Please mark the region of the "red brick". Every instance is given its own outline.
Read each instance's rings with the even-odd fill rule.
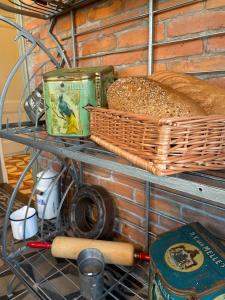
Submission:
[[[154,30],[154,41],[157,42],[163,40],[165,36],[165,32],[164,23],[155,23]]]
[[[115,25],[113,26],[102,30],[101,32],[103,35],[107,35],[115,33],[119,33],[128,29],[134,28],[138,26],[144,26],[142,25],[146,23],[144,23],[143,20],[135,20],[137,21],[132,21],[117,25]]]
[[[137,242],[142,245],[144,245],[145,241],[145,235],[143,231],[137,229],[126,224],[123,224],[122,229],[122,234],[126,236],[129,240],[133,240]]]
[[[103,65],[117,65],[126,64],[130,64],[145,60],[147,59],[147,50],[141,50],[139,51],[131,52],[114,54],[108,55],[102,57],[102,61]]]
[[[118,218],[125,220],[133,224],[135,224],[139,226],[144,226],[144,219],[139,217],[138,216],[133,214],[128,211],[120,209],[120,207],[118,207]]]
[[[122,11],[124,12],[118,15],[113,15],[112,17],[102,20],[101,23],[103,25],[109,25],[116,22],[123,21],[126,19],[137,16],[137,10],[131,11],[133,10],[125,10],[127,11]],[[148,13],[148,9],[144,8],[139,8],[138,10],[138,14],[140,14],[140,15]],[[132,25],[134,21],[131,21],[128,23]],[[148,16],[146,16],[146,21],[148,20]]]
[[[183,59],[182,61],[176,62],[170,62],[166,65],[168,65],[168,69],[171,70],[184,73],[182,72],[201,71],[219,69],[225,69],[225,63],[224,56],[206,57],[201,57],[192,59]]]
[[[118,0],[116,1],[105,1],[102,3],[98,4],[98,6],[95,6],[91,8],[88,14],[88,20],[93,21],[99,20],[110,17],[111,16],[117,14],[123,10],[124,6],[123,0]]]
[[[118,48],[124,48],[139,45],[146,45],[148,40],[148,28],[146,27],[142,28],[140,28],[123,33],[118,36]]]
[[[58,34],[59,33],[70,30],[71,29],[71,25],[70,16],[71,15],[68,14],[64,15],[57,19],[56,26],[55,24],[54,30],[53,32]]]
[[[39,64],[39,65],[43,63],[44,62],[49,60],[48,56],[43,52],[37,54],[33,57],[33,61],[34,65]]]
[[[62,168],[62,164],[59,162],[52,162],[51,167],[54,171],[59,172],[60,172],[60,171]]]
[[[98,177],[85,173],[84,174],[84,179],[85,183],[93,185],[99,185],[99,182]]]
[[[41,157],[43,158],[41,158],[38,160],[38,164],[41,168],[42,169],[47,169],[49,165],[49,161],[45,158]]]
[[[49,49],[56,48],[57,46],[55,42],[49,37],[49,38],[43,40],[42,42],[44,43],[45,47]]]
[[[201,54],[203,50],[203,44],[202,40],[196,40],[194,41],[193,41],[168,45],[156,47],[154,53],[154,57],[156,60],[173,58],[185,56],[190,56],[198,54]]]
[[[173,37],[188,34],[200,32],[209,30],[213,30],[223,28],[225,27],[225,11],[213,11],[209,12],[206,12],[189,16],[185,16],[180,17],[169,23],[168,28],[168,36]]]
[[[162,216],[159,216],[159,222],[160,226],[165,228],[166,231],[171,230],[177,229],[178,228],[184,225],[180,223]]]
[[[107,36],[107,37],[96,39],[98,40],[93,40],[79,45],[80,48],[81,46],[81,51],[82,55],[88,55],[97,53],[101,52],[105,52],[113,49],[116,48],[116,38],[113,36]]]
[[[221,52],[225,51],[225,35],[222,36],[214,37],[208,39],[207,47],[207,51],[214,52]]]
[[[183,208],[183,219],[188,222],[199,222],[204,226],[210,231],[216,235],[222,237],[220,238],[225,238],[225,234],[224,230],[225,224],[225,220],[223,217],[223,221],[220,219],[213,218],[213,216],[208,215],[201,211],[194,210],[187,208]]]
[[[76,11],[75,16],[75,26],[78,27],[86,23],[88,18],[88,11],[85,7],[85,9],[80,9]]]
[[[154,72],[159,72],[160,71],[167,70],[167,66],[166,63],[164,63],[154,62],[153,69]]]
[[[145,205],[146,201],[146,197],[145,192],[136,190],[135,193],[135,198],[134,196],[135,201],[143,205]]]
[[[35,85],[36,87],[40,85],[42,82],[42,77],[40,76],[36,76],[35,79]]]
[[[102,177],[107,178],[111,177],[111,171],[106,169],[102,168],[92,165],[85,164],[84,171],[88,173],[92,173],[94,176],[98,176]]]
[[[49,63],[50,64],[45,65],[44,70],[45,68],[45,72],[49,72],[55,70],[55,66],[54,65]]]
[[[164,212],[165,213],[171,216],[180,217],[181,217],[181,210],[180,205],[169,200],[168,201],[157,198],[153,198],[152,200],[151,198],[151,207],[158,211]]]
[[[126,67],[124,68],[116,68],[118,76],[120,77],[135,76],[146,76],[147,74],[147,64],[138,64],[138,65]]]
[[[39,29],[40,37],[41,40],[45,39],[49,37],[48,32],[49,31],[48,27],[41,27],[43,28]]]
[[[110,192],[120,195],[124,197],[132,199],[133,197],[133,189],[130,187],[125,186],[121,184],[113,182],[109,180],[104,180],[99,178],[98,181],[99,185],[103,186],[104,187]]]
[[[144,207],[140,207],[135,204],[135,203],[133,204],[121,199],[117,198],[115,198],[115,203],[118,205],[116,206],[121,208],[119,209],[127,210],[127,211],[136,215],[142,218],[146,217],[145,216],[145,211]]]
[[[24,22],[24,27],[29,31],[33,30],[33,29],[37,28],[46,24],[49,24],[49,21],[33,18],[30,18],[29,16],[28,21]]]
[[[136,189],[143,190],[144,188],[144,181],[136,179],[133,179],[135,178],[129,176],[123,175],[117,173],[113,173],[113,180],[116,181],[117,181],[122,184],[129,185],[127,186],[132,186],[134,188],[138,188]]]
[[[99,57],[95,58],[88,58],[80,60],[79,61],[79,67],[94,66],[100,66],[101,64],[101,58]]]
[[[207,0],[206,3],[206,8],[209,9],[220,7],[225,6],[225,0]]]
[[[126,9],[126,10],[130,10],[138,8],[144,6],[148,5],[148,0],[128,0],[130,1],[125,1]]]
[[[149,229],[149,231],[157,236],[165,232],[166,231],[164,227],[163,229],[160,225],[156,224],[150,224]]]
[[[165,12],[160,13],[155,16],[155,21],[160,21],[170,19],[190,13],[203,10],[204,8],[204,4],[205,3],[202,2],[198,3],[190,5],[180,8],[175,9]],[[157,8],[157,4],[155,9],[156,9],[168,7],[172,5],[176,5],[177,4],[177,0],[173,0],[175,1],[170,1],[170,4],[168,1],[165,3],[160,3]]]
[[[49,152],[43,151],[41,154],[41,156],[49,160],[52,160],[56,159],[56,156],[53,154]]]
[[[102,32],[97,30],[98,31],[95,31],[93,32],[80,35],[79,34],[76,38],[76,42],[79,43],[84,42],[88,42],[90,40],[94,40],[100,38],[104,37],[103,36]]]

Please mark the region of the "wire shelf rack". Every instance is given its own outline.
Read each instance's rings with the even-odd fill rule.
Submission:
[[[8,0],[7,4],[0,1],[0,9],[10,12],[31,17],[42,19],[46,20],[63,14],[72,10],[72,9],[76,9],[97,1],[95,0],[40,0],[23,0],[25,1],[20,0],[16,1],[12,0]]]
[[[35,196],[37,191],[38,181],[33,187],[31,196],[26,201],[26,203],[18,202],[18,191],[24,177],[41,154],[39,150],[31,160],[23,174],[21,176],[8,202],[2,201],[0,205],[0,215],[5,215],[5,219],[3,227],[3,237],[2,250],[3,258],[10,267],[14,274],[18,276],[34,295],[41,299],[84,299],[80,296],[78,269],[75,261],[64,259],[59,259],[52,257],[50,250],[40,250],[28,248],[26,244],[27,240],[25,239],[19,241],[13,238],[9,222],[10,214],[15,210],[26,204],[28,209],[34,206]],[[113,265],[107,265],[104,272],[104,299],[147,299],[148,289],[148,265],[138,264],[130,268]],[[64,163],[62,160],[62,168],[54,182],[54,186],[58,184],[60,188],[61,193],[57,216],[55,219],[45,220],[43,215],[38,221],[39,232],[31,239],[38,241],[46,240],[50,241],[57,235],[64,235],[66,232],[70,234],[65,210],[63,214],[64,205],[71,188],[78,188],[81,170],[74,165],[72,161]],[[67,180],[67,187],[62,193],[62,179],[69,175],[70,181]],[[48,202],[49,196],[46,200],[46,207]],[[0,198],[5,196],[0,193]]]
[[[172,221],[184,224],[182,220],[175,219],[151,208],[150,201],[151,183],[171,191],[175,190],[185,194],[194,196],[192,201],[199,201],[204,198],[201,203],[219,208],[223,205],[225,196],[224,179],[221,179],[221,185],[209,185],[208,181],[214,176],[201,174],[206,181],[205,183],[195,181],[195,174],[186,176],[157,177],[126,162],[121,160],[112,153],[102,149],[88,139],[72,138],[54,138],[46,134],[44,125],[40,125],[38,119],[33,123],[22,118],[24,100],[27,94],[27,90],[31,89],[35,74],[28,74],[27,83],[19,100],[18,111],[18,119],[3,121],[4,108],[8,89],[16,73],[37,49],[46,54],[48,60],[39,67],[44,69],[48,64],[54,69],[69,63],[61,46],[56,42],[59,56],[53,54],[45,47],[43,43],[13,21],[0,16],[0,21],[5,22],[16,28],[18,32],[17,38],[22,38],[26,44],[26,52],[19,58],[8,77],[0,95],[0,137],[20,143],[33,148],[36,154],[22,175],[10,199],[7,207],[2,207],[0,201],[0,214],[6,216],[4,225],[0,223],[0,228],[3,228],[3,257],[13,271],[39,299],[82,299],[79,292],[77,267],[75,261],[65,260],[53,258],[48,250],[31,250],[26,247],[26,241],[16,242],[12,237],[9,227],[9,214],[19,206],[16,200],[19,188],[23,178],[44,151],[55,154],[62,162],[62,168],[55,184],[60,181],[68,170],[72,173],[70,184],[76,187],[80,184],[79,180],[83,177],[82,170],[82,163],[90,164],[123,174],[146,181],[145,191],[146,195],[146,217],[144,228],[146,249],[148,249],[149,239],[155,237],[151,230],[149,215],[151,211]],[[147,299],[148,287],[148,265],[137,265],[128,269],[120,266],[108,265],[105,270],[105,298],[122,300],[129,299]],[[13,1],[6,7],[0,1],[0,8],[18,13],[43,19],[49,19],[75,8],[88,4],[95,1],[83,1],[65,2],[38,0],[40,1],[25,3],[20,0],[15,8]],[[39,218],[39,230],[35,240],[51,240],[55,235],[64,234],[69,229],[62,215],[62,207],[70,190],[65,191],[61,193],[60,207],[56,220],[50,222]],[[27,201],[28,207],[34,204],[36,185],[34,185],[31,197]],[[78,165],[74,165],[73,160],[76,160]]]

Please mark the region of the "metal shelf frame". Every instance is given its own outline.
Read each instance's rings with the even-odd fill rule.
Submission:
[[[156,237],[151,228],[150,212],[153,212],[158,215],[181,224],[186,224],[183,220],[171,216],[151,207],[151,197],[152,187],[165,190],[172,195],[180,192],[191,201],[201,203],[207,206],[217,208],[224,212],[225,196],[225,179],[220,178],[221,185],[211,185],[195,182],[195,176],[199,176],[216,181],[217,177],[202,173],[193,173],[188,177],[176,175],[163,177],[155,176],[146,171],[136,167],[125,161],[119,162],[116,155],[101,148],[88,139],[51,137],[46,134],[45,128],[36,121],[35,125],[21,120],[21,112],[25,95],[31,81],[35,77],[35,73],[31,75],[24,89],[18,109],[18,119],[11,123],[2,124],[5,101],[8,90],[13,79],[18,70],[34,51],[37,47],[47,55],[49,60],[41,65],[37,71],[49,62],[55,68],[59,68],[65,65],[71,68],[71,63],[62,46],[53,32],[58,16],[70,11],[71,25],[71,36],[65,39],[71,38],[71,47],[73,51],[72,60],[74,68],[79,60],[97,56],[93,55],[80,57],[76,54],[76,36],[83,35],[95,31],[95,29],[76,33],[74,22],[74,10],[82,6],[96,2],[91,0],[60,3],[56,1],[48,1],[48,5],[43,7],[43,3],[35,1],[32,8],[20,1],[16,8],[11,6],[6,6],[0,3],[0,8],[20,14],[43,19],[50,20],[49,27],[49,34],[55,43],[60,57],[58,60],[42,43],[23,28],[14,22],[0,15],[0,21],[5,22],[16,28],[18,32],[17,38],[23,38],[26,42],[26,51],[19,59],[10,73],[0,94],[0,137],[31,147],[36,153],[21,176],[10,198],[6,209],[0,206],[0,210],[6,216],[3,228],[3,247],[2,252],[4,260],[8,263],[11,269],[25,284],[38,299],[82,299],[77,284],[78,280],[76,263],[66,260],[62,263],[51,257],[48,251],[29,250],[25,245],[25,241],[17,242],[12,239],[9,229],[9,217],[12,210],[17,201],[18,190],[26,174],[44,151],[50,152],[61,159],[63,167],[55,183],[59,181],[68,169],[68,159],[73,175],[68,187],[61,196],[61,201],[56,222],[47,222],[42,218],[39,222],[39,231],[36,240],[50,239],[56,235],[64,232],[65,228],[61,217],[61,209],[68,193],[73,185],[77,186],[83,182],[83,164],[89,164],[133,177],[134,180],[139,179],[143,180],[146,200],[144,206],[136,203],[135,206],[145,208],[145,221],[143,226],[133,225],[136,229],[143,231],[145,236],[145,249],[149,249],[149,240]],[[130,269],[117,266],[107,267],[105,276],[106,292],[106,299],[147,299],[148,278],[146,265],[136,265]],[[149,0],[148,13],[96,28],[98,30],[139,19],[148,18],[149,22],[149,41],[142,49],[148,49],[148,73],[150,74],[154,71],[153,64],[153,57],[154,47],[192,40],[217,35],[223,35],[225,31],[215,33],[195,35],[188,38],[172,40],[162,43],[154,43],[154,15],[200,2],[205,0],[191,0],[159,10],[154,10],[155,1]],[[59,277],[70,285],[72,272],[74,276],[72,282],[74,289],[68,296],[61,295],[53,281]],[[197,73],[206,76],[220,76],[224,74],[224,70],[203,71]],[[36,185],[34,185],[31,197],[27,200],[28,208],[31,204],[36,191]],[[99,56],[112,54],[113,52],[96,54]],[[46,272],[38,268],[43,264],[46,268]],[[121,200],[135,204],[128,199],[122,198]],[[135,51],[140,48],[133,47],[129,51]],[[78,162],[78,168],[74,165],[74,161]],[[121,50],[115,53],[128,52]],[[67,271],[69,267],[73,272]],[[127,220],[127,225],[132,225]]]
[[[0,2],[0,9],[13,13],[22,15],[39,19],[48,20],[61,15],[69,12],[74,9],[77,9],[92,3],[96,2],[98,0],[71,0],[66,1],[52,0],[34,0],[33,2],[24,0],[24,1],[20,0],[16,1],[17,0],[8,0],[7,4]]]

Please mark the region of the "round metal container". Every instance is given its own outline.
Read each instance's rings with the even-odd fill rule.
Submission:
[[[86,299],[91,300],[104,299],[102,298],[104,291],[104,282],[103,278],[104,268],[104,258],[101,252],[98,249],[90,248],[82,251],[80,253],[77,260],[77,264],[79,269],[80,293]]]

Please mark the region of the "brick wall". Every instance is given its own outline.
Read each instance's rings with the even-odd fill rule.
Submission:
[[[101,1],[76,11],[75,23],[77,36],[76,41],[78,61],[78,66],[114,65],[118,76],[147,75],[147,64],[148,18],[146,17],[106,28],[102,30],[97,30],[99,26],[106,25],[148,12],[148,0],[123,0],[111,1]],[[100,184],[112,192],[116,204],[118,217],[116,222],[115,231],[119,233],[124,237],[140,244],[144,243],[144,236],[142,228],[144,224],[145,206],[144,182],[139,181],[91,166],[85,166],[85,179],[90,183]],[[151,211],[150,216],[152,233],[157,234],[169,229],[179,226],[185,222],[200,221],[219,236],[225,238],[223,227],[225,224],[224,211],[196,200],[192,200],[186,196],[154,186],[152,188]],[[225,0],[208,0],[155,15],[154,34],[154,41],[160,42],[182,37],[188,38],[200,33],[213,33],[225,29]],[[195,40],[164,46],[154,46],[154,71],[166,69],[184,72],[221,69],[225,69],[225,35]],[[55,43],[47,36],[48,22],[24,18],[24,23],[27,29],[40,38],[56,57],[57,53]],[[54,31],[70,58],[72,57],[72,50],[70,34],[70,21],[69,14],[59,18],[55,27]],[[30,73],[38,69],[37,75],[33,83],[36,85],[40,82],[42,73],[53,68],[50,63],[40,69],[40,65],[48,59],[44,54],[37,50],[31,56],[29,62]],[[174,0],[156,1],[155,10],[183,2]],[[224,77],[216,78],[210,77],[209,81],[224,87],[225,83]],[[81,32],[94,29],[94,31],[85,34]],[[113,53],[120,50],[129,52],[123,53]],[[203,180],[199,177],[195,176],[193,180]],[[207,184],[214,184],[213,178]],[[215,176],[224,176],[219,173]]]

